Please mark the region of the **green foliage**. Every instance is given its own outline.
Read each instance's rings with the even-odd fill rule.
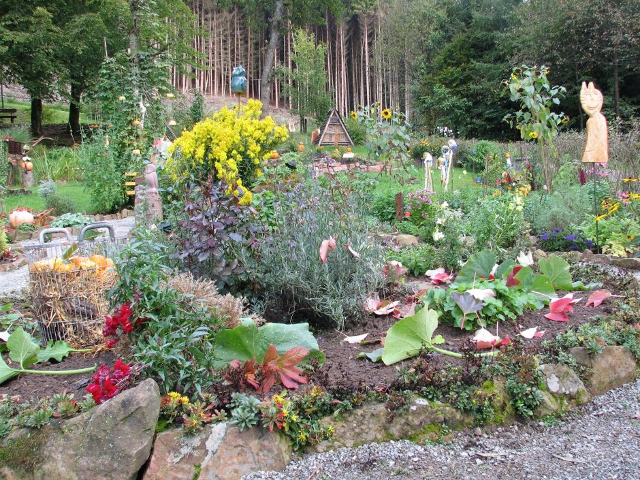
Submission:
[[[83,227],[93,222],[93,220],[87,217],[80,213],[66,213],[57,217],[51,221],[51,227],[73,227],[81,229]]]
[[[522,197],[518,195],[507,194],[498,196],[489,196],[479,200],[476,206],[469,214],[464,228],[465,234],[475,239],[477,248],[491,248],[501,250],[512,248],[526,239],[527,230],[523,215],[524,201]]]
[[[92,204],[98,212],[107,213],[114,211],[121,207],[125,203],[124,186],[124,172],[129,168],[124,166],[116,150],[112,148],[111,143],[107,144],[105,135],[95,134],[89,139],[85,139],[78,151],[78,155],[86,190],[91,196]]]
[[[497,179],[499,180],[506,167],[504,153],[500,145],[494,142],[486,141],[478,141],[467,155],[461,158],[461,162],[466,168],[475,172],[484,172],[483,177],[483,181],[488,185],[493,185]],[[487,155],[489,158],[489,171],[486,170],[486,165]]]
[[[195,93],[194,99],[190,108],[190,118],[192,126],[199,122],[203,121],[205,117],[204,107],[205,107],[204,97],[198,88]]]
[[[518,103],[520,108],[517,112],[507,115],[502,119],[519,129],[522,140],[537,140],[540,150],[545,181],[548,191],[551,191],[551,180],[547,158],[545,152],[545,145],[548,145],[554,157],[558,155],[553,142],[562,124],[568,122],[568,118],[562,113],[558,114],[552,111],[552,107],[559,105],[566,91],[563,86],[551,86],[547,77],[549,70],[545,65],[530,67],[525,65],[513,69],[510,79],[505,82],[510,94],[510,100]]]
[[[24,331],[22,327],[18,327],[11,334],[8,339],[6,345],[9,352],[9,358],[18,364],[18,368],[9,367],[0,356],[0,384],[22,373],[51,374],[55,375],[84,373],[93,371],[95,367],[74,370],[56,371],[32,370],[27,368],[35,363],[47,361],[53,358],[59,361],[73,351],[85,351],[70,348],[65,342],[59,341],[54,344],[50,341],[45,349],[41,349],[29,334]]]
[[[319,351],[317,342],[309,330],[307,324],[286,324],[268,323],[259,327],[251,319],[245,319],[244,323],[237,327],[220,331],[216,337],[214,344],[214,355],[218,366],[223,366],[234,360],[245,361],[255,360],[261,362],[271,345],[275,346],[278,353],[282,354],[296,347],[303,347],[310,351],[313,358],[323,361],[325,356]]]
[[[308,33],[303,29],[299,28],[293,32],[293,49],[291,57],[294,67],[290,69],[283,69],[281,73],[286,82],[283,83],[283,93],[291,98],[294,111],[298,113],[301,123],[302,131],[306,131],[306,122],[305,117],[315,117],[318,122],[323,122],[331,105],[331,95],[326,91],[327,77],[325,60],[326,54],[326,47],[321,43],[316,41],[312,34]]]
[[[410,144],[411,140],[409,134],[410,125],[406,121],[404,114],[399,111],[381,107],[379,102],[372,105],[359,108],[356,113],[358,121],[366,126],[367,136],[366,146],[370,157],[377,161],[383,161],[387,170],[392,173],[399,167],[406,170],[407,166],[411,159],[410,150]]]
[[[413,315],[402,319],[393,325],[387,332],[384,348],[382,355],[382,361],[388,365],[416,356],[423,350],[427,351],[433,350],[439,353],[447,354],[453,356],[461,356],[461,354],[446,351],[438,348],[434,345],[444,343],[444,339],[439,335],[433,338],[433,333],[437,329],[438,323],[438,313],[428,308],[423,308]]]
[[[327,189],[313,182],[298,186],[290,192],[279,194],[273,205],[277,226],[269,238],[259,243],[258,255],[259,261],[251,270],[255,272],[253,280],[260,287],[259,291],[267,306],[279,305],[286,310],[304,312],[312,317],[307,320],[314,325],[328,321],[342,329],[347,318],[356,320],[362,317],[365,298],[384,284],[382,273],[382,248],[370,239],[371,232],[365,221],[365,205],[366,197],[353,190],[353,182],[349,179],[343,182],[335,176]],[[329,241],[332,236],[336,241],[336,249],[328,253],[327,262],[323,263],[319,255],[319,250],[323,241]],[[360,256],[356,256],[347,249],[347,245]]]
[[[361,146],[365,145],[367,133],[365,126],[352,116],[350,116],[345,119],[345,125],[350,136],[355,146]],[[353,112],[352,115],[358,115]]]
[[[554,348],[564,352],[574,347],[585,347],[589,353],[594,354],[601,353],[606,346],[610,346],[617,345],[626,347],[632,352],[636,359],[640,359],[640,333],[635,326],[622,323],[613,319],[600,319],[597,323],[585,324],[575,327],[569,329],[556,335]]]
[[[256,397],[247,395],[243,393],[235,392],[231,394],[232,401],[228,406],[231,410],[231,415],[230,422],[238,426],[238,428],[241,432],[245,428],[250,428],[256,425],[260,418],[260,400]]]
[[[387,259],[397,261],[407,268],[412,275],[417,276],[424,275],[426,271],[439,267],[437,254],[435,246],[430,244],[419,244],[417,245],[390,251],[387,255]]]
[[[587,185],[570,187],[561,191],[555,189],[550,196],[540,192],[532,192],[526,199],[524,210],[525,219],[531,227],[532,232],[538,234],[555,229],[577,227],[586,218],[593,215],[594,205],[590,191]]]

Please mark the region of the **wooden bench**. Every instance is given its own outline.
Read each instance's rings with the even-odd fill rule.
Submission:
[[[10,119],[12,124],[13,124],[17,117],[17,109],[0,109],[0,119]]]

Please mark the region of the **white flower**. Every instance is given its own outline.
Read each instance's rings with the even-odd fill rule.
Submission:
[[[449,206],[448,202],[445,201],[440,205],[442,209],[444,209],[448,207]]]
[[[444,220],[441,218],[437,218],[436,220],[436,224],[441,225],[443,224]]]
[[[523,210],[523,206],[522,205],[518,205],[516,208],[517,211],[521,211]]]
[[[438,241],[444,238],[445,237],[444,233],[440,232],[441,231],[436,230],[433,235],[433,237],[434,241]]]

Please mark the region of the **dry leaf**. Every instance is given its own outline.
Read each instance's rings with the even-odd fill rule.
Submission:
[[[594,308],[599,306],[601,303],[612,295],[610,291],[605,289],[601,289],[593,292],[588,298],[585,306],[592,304]]]
[[[336,241],[331,235],[328,240],[323,240],[319,249],[319,253],[322,264],[327,262],[327,257],[328,253],[336,248]]]
[[[542,337],[545,333],[545,331],[538,331],[539,326],[538,328],[537,326],[521,331],[519,334],[525,338],[530,339]]]
[[[368,333],[367,333],[355,336],[350,336],[346,337],[341,341],[346,342],[352,344],[358,344],[362,342],[368,335]]]
[[[485,298],[490,297],[496,297],[496,293],[491,289],[487,288],[488,289],[481,289],[473,288],[466,291],[478,300],[483,301]]]
[[[361,257],[361,255],[359,253],[352,249],[350,245],[344,245],[354,257],[360,259]]]

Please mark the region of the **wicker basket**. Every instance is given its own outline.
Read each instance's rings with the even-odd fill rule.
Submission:
[[[111,241],[85,242],[82,230],[78,243],[72,241],[69,232],[64,229],[49,229],[41,232],[39,245],[25,247],[25,255],[29,261],[30,284],[33,300],[34,312],[40,328],[42,341],[45,345],[50,340],[63,340],[75,348],[91,347],[102,343],[104,339],[102,332],[109,306],[105,293],[115,285],[117,279],[115,270],[102,268],[95,266],[87,268],[73,267],[62,260],[68,250],[77,245],[77,253],[88,256],[94,254],[113,255],[126,243],[126,239],[114,239],[113,231],[110,227]],[[51,243],[44,243],[45,235],[50,233],[65,233],[66,241]]]
[[[75,348],[94,346],[104,341],[102,331],[109,306],[105,294],[115,284],[116,278],[115,271],[103,271],[97,268],[90,268],[82,270],[62,271],[45,270],[41,271],[30,270],[30,285],[32,290],[34,311],[39,325],[43,342],[63,340]]]

